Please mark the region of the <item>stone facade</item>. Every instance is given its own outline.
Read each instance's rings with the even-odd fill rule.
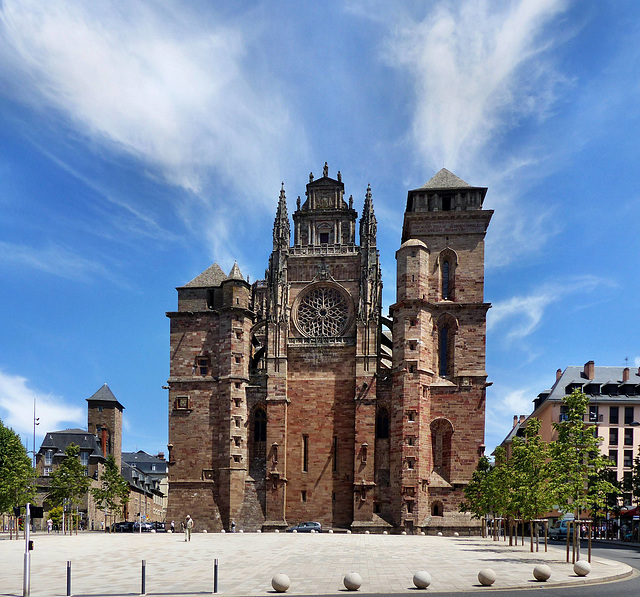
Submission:
[[[356,530],[405,529],[410,532],[441,527],[466,528],[473,524],[457,507],[483,449],[486,375],[485,368],[485,316],[490,304],[484,303],[484,236],[493,212],[482,209],[486,188],[472,187],[445,169],[408,196],[401,246],[397,253],[397,298],[387,319],[380,313],[382,284],[376,240],[377,232],[371,189],[367,187],[362,215],[358,221],[352,198],[345,200],[341,173],[330,179],[326,163],[321,179],[309,177],[304,202],[298,196],[291,229],[283,184],[273,229],[273,248],[264,279],[249,285],[235,264],[228,277],[216,264],[178,290],[178,311],[166,313],[171,322],[171,360],[169,384],[169,488],[168,519],[182,520],[189,512],[198,528],[216,531],[234,525],[247,530],[283,528],[303,520],[316,520],[325,525]]]

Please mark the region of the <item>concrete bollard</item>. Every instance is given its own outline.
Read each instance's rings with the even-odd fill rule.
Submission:
[[[545,564],[539,564],[534,567],[533,571],[533,575],[535,579],[541,582],[546,582],[551,576],[551,570],[549,566]]]
[[[426,589],[431,583],[431,575],[426,571],[419,571],[414,574],[413,578],[413,582],[416,588],[421,589]]]
[[[258,533],[262,533],[261,529],[257,529],[256,533],[257,532]]]
[[[298,532],[295,528],[292,532],[295,534]]]
[[[201,532],[204,534],[207,534],[208,532],[208,530],[207,529],[203,529]]]
[[[575,562],[573,568],[575,573],[579,576],[583,577],[588,575],[591,571],[591,564],[586,560],[579,560]]]
[[[244,534],[244,530],[242,529],[241,528],[238,532],[242,534],[243,532]]]
[[[277,573],[279,574],[274,575],[271,582],[272,588],[277,592],[282,593],[287,591],[290,586],[290,580],[288,576],[282,573]]]
[[[346,532],[348,533],[346,534],[351,534],[352,531],[348,529]]]
[[[489,586],[493,584],[496,580],[496,574],[493,570],[489,568],[485,568],[480,570],[478,574],[478,580],[482,586]]]
[[[361,587],[362,583],[362,579],[359,574],[354,572],[350,572],[343,578],[343,583],[346,588],[351,591],[356,591]]]
[[[420,534],[421,536],[425,536],[427,534],[423,531],[421,531]]]

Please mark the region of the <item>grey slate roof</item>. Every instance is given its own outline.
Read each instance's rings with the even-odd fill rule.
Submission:
[[[629,381],[623,383],[623,367],[598,366],[594,367],[594,377],[591,381],[585,377],[583,367],[571,366],[566,368],[551,390],[547,400],[560,401],[567,393],[569,386],[578,387],[587,395],[596,396],[598,400],[610,398],[618,400],[622,397],[629,397],[640,401],[640,396],[636,395],[636,386],[640,386],[640,377],[637,370],[630,370]]]
[[[121,410],[125,408],[119,402],[106,383],[104,383],[102,387],[89,398],[85,400],[89,402],[94,401],[115,403],[120,406]]]
[[[101,450],[94,435],[85,430],[79,429],[67,429],[67,430],[52,432],[47,432],[39,450],[41,452],[48,450],[54,450],[54,456],[64,454],[66,447],[72,443],[78,445],[82,451],[89,451],[90,456],[96,457],[102,459],[104,458]]]
[[[159,490],[157,481],[152,477],[145,474],[136,467],[132,467],[132,466],[123,461],[121,468],[121,473],[124,479],[128,482],[130,486],[136,488],[141,491],[145,491],[148,493],[153,493],[157,495],[163,495],[161,491]]]
[[[237,262],[234,262],[234,264],[231,270],[227,279],[234,280],[244,280],[243,276],[237,264]]]
[[[227,277],[221,267],[216,262],[206,270],[187,283],[184,287],[202,288],[219,286]]]
[[[445,168],[443,168],[420,188],[425,189],[450,189],[466,187],[472,187],[467,183],[458,177]]]
[[[154,475],[166,475],[167,471],[167,464],[166,460],[156,457],[141,450],[137,452],[122,452],[122,461],[147,474]],[[156,466],[156,470],[153,470],[152,466]]]

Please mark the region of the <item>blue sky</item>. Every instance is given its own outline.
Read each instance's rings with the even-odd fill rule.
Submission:
[[[554,382],[556,369],[595,360],[596,364],[640,366],[638,301],[640,84],[640,6],[636,1],[480,0],[421,2],[103,2],[0,0],[0,330],[0,418],[31,442],[34,397],[39,408],[38,442],[45,431],[86,425],[86,399],[106,382],[125,407],[124,450],[166,451],[169,324],[164,312],[177,308],[176,290],[217,260],[227,272],[235,260],[252,281],[263,276],[271,246],[271,229],[282,180],[292,212],[312,170],[318,176],[327,160],[332,177],[339,170],[359,212],[370,182],[377,217],[386,310],[394,298],[395,264],[407,191],[420,186],[444,166],[472,185],[489,187],[485,207],[496,211],[487,236],[485,299],[493,304],[488,317],[487,369],[492,386],[488,389],[486,443],[489,451],[509,432],[513,415],[531,412],[531,399]]]

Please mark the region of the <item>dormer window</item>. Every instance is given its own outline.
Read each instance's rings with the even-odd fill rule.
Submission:
[[[44,458],[44,464],[49,466],[52,465],[53,457],[53,451],[48,449],[45,453]]]

